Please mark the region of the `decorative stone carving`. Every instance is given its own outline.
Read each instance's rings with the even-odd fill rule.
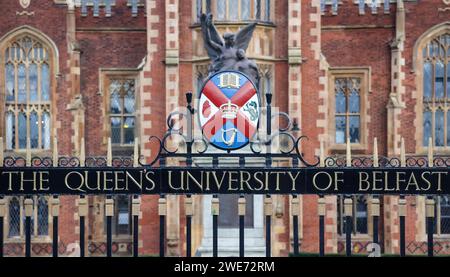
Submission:
[[[259,80],[258,68],[255,62],[247,58],[245,52],[247,49],[252,38],[253,33],[256,27],[256,23],[252,23],[245,27],[235,34],[233,33],[226,33],[221,37],[213,23],[213,19],[212,14],[202,14],[201,19],[202,32],[205,46],[208,54],[212,61],[212,63],[209,69],[209,73],[212,74],[219,72],[219,71],[234,70],[244,73],[246,75],[258,86]]]
[[[23,6],[21,7],[25,9],[29,7],[31,2],[31,0],[20,0],[20,5]]]
[[[445,11],[450,11],[450,0],[442,0],[443,2],[447,7],[443,8],[439,8],[438,11],[444,12]]]

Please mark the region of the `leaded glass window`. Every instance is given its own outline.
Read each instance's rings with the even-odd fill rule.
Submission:
[[[131,202],[130,196],[125,195],[123,196],[117,196],[115,200],[116,203],[115,208],[116,206],[116,211],[114,219],[115,227],[115,234],[118,235],[130,235],[131,233],[131,210],[130,206]]]
[[[112,217],[112,233],[116,236],[127,236],[131,235],[132,229],[132,217],[131,210],[132,196],[126,195],[118,195],[114,197],[114,214]],[[106,224],[106,219],[104,226],[106,232],[107,225]]]
[[[37,219],[38,217],[37,226],[37,236],[46,236],[48,235],[49,225],[48,216],[49,218],[49,213],[48,202],[46,198],[42,196],[41,195],[38,199],[37,204]]]
[[[439,235],[444,234],[450,234],[450,196],[448,195],[445,195],[441,196],[436,196],[435,199],[435,211],[436,217],[434,229],[434,233]]]
[[[196,9],[195,9],[197,18],[200,18],[201,13],[213,13],[215,20],[222,21],[245,21],[254,20],[267,22],[271,20],[271,0],[196,0]]]
[[[18,198],[19,197],[14,197],[10,199],[9,206],[9,228],[8,237],[17,237],[21,235],[20,229],[21,207],[20,202]]]
[[[29,36],[23,36],[12,42],[5,50],[5,88],[6,92],[5,105],[5,128],[6,148],[9,150],[21,150],[27,148],[27,141],[30,140],[30,145],[31,149],[38,150],[50,149],[50,127],[51,108],[50,89],[51,85],[50,76],[50,52],[42,43]]]
[[[9,200],[8,225],[8,238],[20,238],[24,237],[25,233],[26,219],[25,214],[24,197],[11,197]],[[49,236],[49,206],[47,197],[42,196],[32,198],[33,202],[33,213],[31,217],[31,232],[32,236],[36,237]]]
[[[344,144],[349,137],[351,143],[360,143],[361,139],[361,78],[357,77],[336,77],[335,80],[335,144]]]
[[[368,234],[368,197],[364,195],[359,195],[357,196],[352,196],[353,204],[353,215],[351,225],[352,223],[352,234]],[[337,211],[338,212],[337,216],[338,222],[337,220],[338,233],[341,235],[345,234],[346,227],[346,223],[344,211],[344,202],[345,196],[338,196]]]
[[[133,144],[135,139],[136,111],[135,79],[125,78],[110,79],[109,91],[110,103],[110,116],[111,138],[113,144],[118,145],[129,145]]]
[[[450,106],[450,67],[449,63],[450,55],[450,34],[444,34],[434,38],[424,47],[422,52],[423,58],[423,136],[423,145],[428,146],[429,137],[433,139],[433,142],[436,147],[450,147],[450,114],[449,110]]]

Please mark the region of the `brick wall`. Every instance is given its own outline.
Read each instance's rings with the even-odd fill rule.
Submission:
[[[86,140],[86,155],[106,155],[106,141],[104,95],[100,94],[100,69],[109,68],[135,69],[144,62],[139,77],[140,110],[141,114],[140,130],[141,152],[149,161],[155,154],[155,144],[149,141],[150,136],[161,136],[166,130],[165,115],[178,105],[185,105],[185,92],[193,90],[196,79],[194,67],[200,62],[194,60],[193,2],[169,0],[164,6],[157,0],[146,0],[146,10],[140,8],[138,16],[133,17],[126,0],[118,0],[109,18],[101,11],[99,17],[94,17],[90,8],[87,16],[82,16],[78,7],[71,16],[66,5],[47,0],[34,0],[24,12],[18,1],[1,1],[0,37],[21,26],[29,26],[42,32],[53,41],[58,49],[60,71],[55,82],[53,125],[56,129],[60,153],[66,155],[77,154],[78,140],[83,136]],[[322,16],[320,10],[320,1],[278,0],[273,3],[274,42],[273,71],[275,103],[282,111],[288,111],[298,119],[303,134],[311,138],[301,146],[306,158],[311,161],[318,152],[320,140],[328,140],[329,105],[330,97],[327,75],[330,68],[369,67],[371,88],[368,95],[367,147],[356,154],[371,154],[373,138],[378,137],[379,155],[386,155],[390,152],[387,107],[392,89],[391,43],[396,36],[396,5],[392,3],[390,13],[371,14],[367,9],[364,15],[359,15],[358,6],[346,1],[339,5],[338,15],[333,15],[328,11]],[[417,116],[421,94],[417,86],[419,69],[414,66],[414,48],[418,39],[434,26],[448,21],[450,11],[438,10],[446,5],[440,0],[405,2],[406,18],[404,47],[402,55],[406,63],[399,68],[404,75],[402,100],[406,106],[398,113],[398,135],[405,137],[407,153],[416,153],[421,140],[415,133],[421,123]],[[156,196],[145,196],[142,203],[140,254],[154,254],[158,252],[159,228]],[[301,252],[318,252],[317,196],[303,196],[301,202]],[[279,255],[287,255],[291,250],[292,227],[289,217],[289,197],[278,197],[280,206],[284,212],[284,218],[275,221],[274,250]],[[78,240],[75,197],[63,197],[61,203],[60,240],[69,243]],[[408,196],[407,243],[420,243],[423,239],[423,200]],[[336,252],[338,248],[336,236],[336,212],[335,197],[327,199],[326,234],[326,251]],[[396,213],[385,213],[381,221],[384,232],[384,245],[397,252],[398,222],[392,218]],[[183,198],[179,198],[176,212],[181,217],[179,221],[174,221],[176,245],[174,253],[185,253]],[[82,95],[84,126],[74,126],[77,114],[67,109],[78,93]],[[179,63],[166,66],[167,50],[178,50]],[[90,228],[96,228],[94,222],[103,220],[91,215],[89,224]],[[395,211],[396,199],[386,199],[386,204]],[[298,47],[300,55],[288,50]],[[292,57],[301,59],[292,64]]]

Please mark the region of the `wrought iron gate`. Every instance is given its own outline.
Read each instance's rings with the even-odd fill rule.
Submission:
[[[192,194],[212,194],[213,256],[217,257],[219,253],[218,219],[220,208],[218,193],[240,194],[238,205],[239,227],[239,256],[245,257],[245,194],[265,194],[264,204],[266,257],[272,256],[272,219],[274,207],[271,195],[276,194],[291,195],[293,254],[299,256],[300,249],[299,228],[300,216],[299,209],[299,195],[317,195],[319,242],[319,256],[325,256],[325,237],[326,195],[344,195],[343,208],[345,220],[345,252],[347,256],[352,256],[352,219],[355,215],[352,208],[352,194],[371,194],[372,242],[379,244],[380,197],[384,195],[399,195],[398,209],[400,232],[400,256],[406,256],[405,224],[407,195],[426,195],[427,255],[433,257],[433,239],[435,216],[433,195],[450,194],[448,170],[450,157],[435,157],[430,143],[428,156],[406,156],[403,142],[400,157],[389,158],[378,156],[378,147],[375,139],[373,157],[352,157],[349,141],[345,157],[326,157],[321,142],[320,155],[309,162],[301,152],[303,142],[309,140],[304,136],[296,137],[294,133],[301,131],[285,112],[272,113],[272,94],[266,94],[265,121],[266,129],[264,134],[251,141],[247,152],[237,153],[229,152],[212,153],[208,151],[209,143],[203,138],[196,137],[194,133],[195,126],[193,117],[196,111],[192,106],[192,93],[187,93],[187,110],[171,113],[167,119],[168,131],[162,138],[154,137],[149,138],[156,146],[157,154],[151,159],[139,156],[139,146],[137,140],[133,157],[113,158],[109,140],[107,157],[85,157],[83,141],[79,157],[59,157],[55,138],[53,157],[32,157],[29,150],[26,157],[3,156],[3,141],[0,141],[1,194],[0,205],[0,256],[4,255],[4,219],[7,212],[7,196],[20,195],[24,197],[25,233],[25,256],[32,256],[31,236],[33,212],[33,196],[40,195],[50,196],[51,215],[53,219],[51,256],[57,257],[62,246],[58,240],[60,196],[69,195],[78,195],[80,257],[86,256],[86,231],[85,221],[89,210],[87,198],[91,195],[105,195],[106,233],[106,256],[110,258],[113,254],[112,219],[114,215],[114,203],[112,196],[120,194],[132,195],[132,255],[138,257],[140,195],[159,195],[158,209],[159,219],[159,256],[165,256],[166,243],[167,195],[175,194],[184,197],[186,224],[186,257],[192,257],[192,220],[194,215]],[[222,179],[238,185],[232,189],[220,187],[205,189],[205,185],[199,181],[221,173]],[[69,185],[71,178],[87,181],[89,174],[104,177],[94,190],[87,185],[78,187]],[[399,183],[399,176],[421,176],[422,180],[416,180],[415,184]],[[117,187],[118,172],[132,184],[124,189]],[[236,160],[236,166],[221,167],[220,163],[224,158]],[[273,132],[272,124],[275,119],[285,123]],[[263,166],[248,167],[248,161],[259,161]],[[191,182],[191,187],[187,185],[180,190],[180,182]],[[23,176],[32,176],[34,182],[25,180]],[[110,182],[116,182],[116,186],[106,188]],[[357,175],[360,179],[359,187],[355,184]],[[169,186],[167,182],[175,182],[177,186]],[[391,186],[396,175],[397,185]],[[182,121],[186,122],[183,128],[178,124]],[[377,178],[386,178],[383,184]],[[368,181],[373,174],[375,181]]]

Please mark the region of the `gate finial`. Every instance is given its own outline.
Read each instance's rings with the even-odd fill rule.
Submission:
[[[324,144],[323,140],[320,140],[320,167],[325,167],[325,157],[324,148]]]
[[[112,152],[111,139],[109,136],[108,140],[107,151],[107,166],[112,166]]]
[[[134,160],[133,165],[134,167],[138,167],[139,165],[139,138],[136,137],[135,139],[134,148]]]
[[[378,144],[376,136],[374,139],[373,157],[373,166],[375,167],[379,167],[379,163],[378,150]]]
[[[26,151],[26,166],[31,166],[31,143],[30,138],[27,138]]]
[[[428,149],[428,166],[431,167],[433,166],[433,141],[431,137],[429,138]]]
[[[57,167],[58,165],[58,148],[57,139],[56,136],[53,140],[53,167]]]
[[[405,142],[403,137],[401,138],[401,142],[400,157],[401,167],[406,167],[406,157]]]
[[[85,165],[86,156],[85,155],[85,139],[83,138],[81,138],[80,156],[79,158],[80,160],[80,166],[84,167]]]
[[[347,137],[346,153],[346,165],[347,167],[351,167],[352,166],[351,155],[351,148],[350,139],[348,138]]]

